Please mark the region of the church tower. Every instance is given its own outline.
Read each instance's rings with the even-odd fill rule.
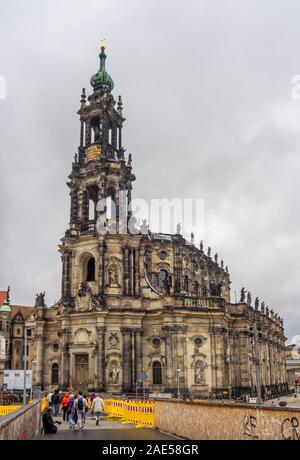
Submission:
[[[105,46],[101,45],[99,70],[91,77],[90,82],[93,89],[92,94],[87,97],[85,89],[82,90],[81,101],[81,106],[78,112],[80,119],[80,144],[72,166],[72,170],[67,184],[70,189],[71,204],[70,215],[70,224],[60,247],[63,264],[62,297],[64,305],[70,307],[71,297],[71,258],[69,241],[81,240],[93,236],[99,241],[100,259],[104,248],[104,240],[100,237],[109,234],[126,234],[131,216],[130,208],[132,184],[136,177],[132,174],[132,164],[131,154],[125,160],[125,151],[122,141],[122,130],[125,119],[122,114],[123,108],[121,95],[116,102],[112,94],[114,83],[106,68],[106,61]],[[95,279],[96,268],[92,259],[87,262],[85,280],[89,282]],[[103,267],[99,267],[100,281],[98,294],[102,297],[104,290]]]

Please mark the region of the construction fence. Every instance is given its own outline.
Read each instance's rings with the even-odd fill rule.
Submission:
[[[21,408],[23,406],[20,404],[16,405],[0,405],[0,416],[3,416],[8,414],[12,412]]]
[[[121,400],[113,399],[104,399],[104,410],[108,415],[108,419],[118,418],[121,423],[126,424],[134,424],[138,428],[155,428],[155,408],[154,402]]]

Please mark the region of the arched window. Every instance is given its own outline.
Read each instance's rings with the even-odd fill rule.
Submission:
[[[153,364],[152,368],[153,376],[153,385],[161,385],[162,383],[162,367],[160,362],[156,361]]]
[[[199,296],[199,285],[198,281],[195,281],[194,286],[194,294],[197,296]]]
[[[59,382],[59,365],[56,363],[55,362],[52,366],[52,371],[51,380],[52,384],[58,384]]]
[[[89,199],[89,220],[94,220],[95,218],[95,204],[93,200],[91,199]]]
[[[189,288],[189,280],[187,275],[185,275],[184,278],[184,291],[188,292]]]
[[[167,286],[168,272],[165,270],[160,270],[158,274],[158,286],[162,288],[165,288]]]
[[[87,265],[87,272],[86,281],[89,282],[95,281],[95,260],[93,257],[89,259]]]

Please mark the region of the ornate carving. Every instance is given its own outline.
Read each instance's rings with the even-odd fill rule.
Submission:
[[[162,331],[167,332],[177,333],[182,334],[186,333],[187,329],[187,326],[182,324],[183,325],[177,324],[173,325],[167,325],[162,327]]]
[[[36,295],[35,308],[45,308],[45,292],[37,294]]]
[[[100,336],[105,334],[106,329],[105,326],[96,326],[96,330],[98,335],[100,335]]]
[[[243,286],[241,290],[240,302],[243,303],[245,300],[246,295],[245,294],[245,289]]]
[[[91,288],[89,287],[87,283],[81,283],[80,287],[79,288],[77,297],[76,308],[77,311],[92,311],[92,310],[100,308],[100,304],[99,301],[98,296],[93,296]]]
[[[119,338],[117,333],[111,333],[108,340],[110,344],[114,349],[114,347],[118,348],[119,342]]]
[[[205,361],[200,359],[201,360],[197,360],[195,364],[194,371],[195,384],[198,385],[204,385],[206,384],[205,375],[205,370],[208,366],[206,362]]]

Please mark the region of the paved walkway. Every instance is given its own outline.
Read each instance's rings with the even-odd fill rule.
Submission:
[[[164,434],[154,429],[139,428],[135,428],[135,425],[127,425],[114,420],[110,420],[103,417],[100,421],[99,425],[97,427],[94,417],[88,412],[84,429],[80,432],[78,429],[70,430],[67,422],[62,421],[62,417],[55,417],[55,420],[61,421],[62,425],[57,425],[58,429],[57,434],[44,434],[41,436],[41,440],[172,440],[177,438]]]

